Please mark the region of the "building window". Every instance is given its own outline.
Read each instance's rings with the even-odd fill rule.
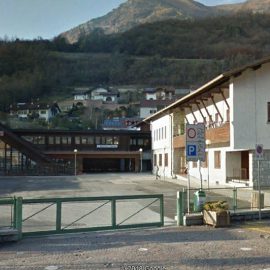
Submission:
[[[268,109],[267,107],[268,111],[268,116],[267,114],[268,118],[268,122],[270,122],[270,103],[269,101],[267,105]]]
[[[119,145],[119,137],[115,136],[114,138],[113,136],[113,144],[115,145]]]
[[[131,138],[130,141],[131,146],[132,145],[136,145],[137,143],[135,138]]]
[[[57,136],[55,138],[55,144],[61,144],[61,137]]]
[[[221,152],[219,151],[215,151],[214,154],[214,159],[215,169],[220,169],[221,167]]]
[[[100,136],[96,136],[95,139],[96,146],[97,144],[98,146],[101,142],[101,137]]]
[[[69,137],[63,136],[62,139],[62,144],[71,144],[71,137]]]
[[[154,154],[154,166],[157,166],[157,156],[158,155]]]
[[[83,144],[87,144],[88,142],[88,138],[83,136],[81,138],[81,143]]]
[[[162,166],[162,154],[159,154],[159,166]]]
[[[78,136],[76,136],[75,139],[75,144],[77,145],[81,144],[81,138]]]
[[[167,167],[168,167],[168,153],[165,153],[164,158],[164,166]]]
[[[49,136],[49,140],[48,141],[50,145],[53,145],[54,143],[54,137],[53,136]]]
[[[138,138],[138,144],[139,146],[143,146],[144,144],[144,140],[140,138],[139,140]]]

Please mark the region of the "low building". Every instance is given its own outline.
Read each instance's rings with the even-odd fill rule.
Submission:
[[[155,88],[145,88],[144,90],[145,100],[173,100],[175,95],[175,89],[170,87],[159,87]]]
[[[43,119],[48,122],[48,121],[61,111],[57,103],[52,104],[36,103],[18,103],[10,106],[10,115],[18,117],[20,119],[34,119],[36,118]]]
[[[93,90],[92,89],[91,96],[91,100],[96,101],[101,101],[104,103],[118,103],[119,91],[115,89],[110,87],[111,88],[105,89],[107,88],[97,88]]]
[[[74,173],[75,169],[77,173],[102,172],[135,172],[151,170],[151,148],[150,131],[128,130],[98,130],[76,131],[54,130],[11,130],[0,124],[0,175],[7,174],[25,174],[32,173],[41,174],[42,172],[51,171],[49,168],[53,168],[53,173],[57,173],[56,169],[61,169],[60,173],[66,173],[70,167],[69,173]],[[76,163],[76,170],[74,167]]]
[[[77,106],[78,102],[79,104],[84,105],[85,105],[85,101],[89,100],[91,96],[91,94],[90,94],[92,89],[88,87],[78,87],[76,88],[75,88],[73,92],[72,91],[74,101]]]

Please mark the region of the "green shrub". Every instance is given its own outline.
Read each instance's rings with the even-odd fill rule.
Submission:
[[[221,212],[226,211],[229,209],[229,206],[227,202],[225,201],[213,201],[211,202],[206,202],[204,205],[204,210],[211,211]]]

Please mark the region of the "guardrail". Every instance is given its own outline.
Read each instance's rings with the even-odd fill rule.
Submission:
[[[11,223],[12,227],[18,230],[20,237],[26,236],[41,235],[70,233],[103,230],[109,230],[129,228],[147,227],[160,226],[164,226],[164,201],[162,193],[155,195],[141,195],[119,196],[85,197],[55,198],[24,199],[20,197],[10,200],[0,200],[0,205],[9,205],[13,206],[13,219]]]

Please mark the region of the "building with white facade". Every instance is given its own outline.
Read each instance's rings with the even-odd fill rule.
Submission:
[[[90,99],[90,95],[91,89],[88,87],[81,87],[79,88],[75,88],[75,89],[73,93],[74,101],[80,102],[78,101],[84,101]]]
[[[151,129],[152,148],[153,154],[153,164],[154,172],[157,178],[168,177],[172,177],[172,147],[171,134],[172,120],[171,115],[166,115],[152,122]]]
[[[48,121],[61,111],[57,103],[50,105],[51,104],[31,103],[18,103],[15,105],[11,105],[10,108],[10,115],[18,117],[20,119],[31,119],[37,118],[42,119],[48,122]]]
[[[185,127],[186,123],[204,123],[206,128],[206,138],[207,142],[206,157],[206,161],[202,163],[202,176],[204,180],[209,179],[209,183],[231,184],[242,183],[249,186],[257,186],[258,169],[255,157],[255,144],[263,144],[264,150],[264,159],[261,163],[261,182],[262,186],[270,186],[270,87],[270,58],[268,58],[220,75],[190,94],[177,101],[144,120],[151,123],[152,131],[152,138],[155,138],[155,132],[172,118],[172,131],[170,139],[172,145],[170,154],[172,161],[171,171],[166,174],[174,177],[185,173],[187,165],[185,157]],[[190,175],[199,178],[199,162],[190,162],[189,167]],[[153,144],[153,157],[160,154],[161,150],[154,141]],[[153,172],[156,173],[158,163],[154,163],[154,167]],[[158,170],[170,169],[163,166],[159,166]]]

